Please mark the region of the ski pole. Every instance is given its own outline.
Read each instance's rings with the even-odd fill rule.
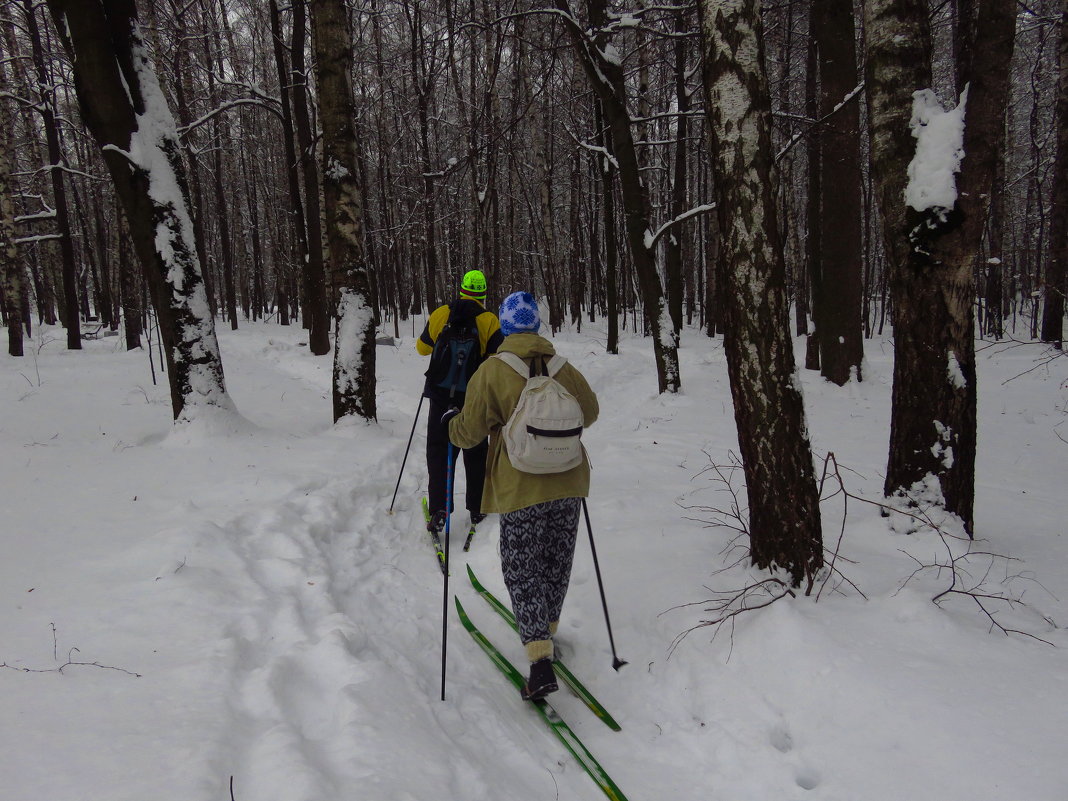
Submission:
[[[421,395],[411,431],[402,462],[395,489],[389,510],[389,514],[393,514],[393,508],[398,491],[406,461],[414,435],[415,429],[418,423],[422,405],[425,395]]]
[[[609,617],[609,613],[598,559],[596,551],[590,518],[585,498],[582,498],[582,505],[589,537],[590,545],[604,613],[608,635],[613,657],[613,668],[617,671],[623,666],[629,663],[621,659],[617,655]]]
[[[441,676],[441,700],[445,701],[446,663],[448,620],[449,551],[454,466],[452,457],[453,451],[453,446],[450,439],[447,448],[447,466],[446,511],[444,553],[443,611],[442,616],[442,653]]]

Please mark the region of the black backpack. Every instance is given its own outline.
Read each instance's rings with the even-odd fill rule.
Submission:
[[[430,364],[425,374],[427,378],[427,388],[447,391],[451,400],[456,394],[464,394],[469,380],[483,360],[476,317],[484,310],[472,301],[461,300],[450,305],[450,316],[436,339],[430,360]]]

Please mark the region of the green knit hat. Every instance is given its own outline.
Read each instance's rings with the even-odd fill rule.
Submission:
[[[486,276],[478,269],[468,271],[463,277],[461,283],[461,294],[465,295],[480,301],[485,299],[487,288]]]

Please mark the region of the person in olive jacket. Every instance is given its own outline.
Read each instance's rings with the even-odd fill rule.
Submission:
[[[581,508],[581,499],[589,495],[590,464],[585,455],[581,464],[565,472],[542,474],[522,473],[511,465],[500,431],[513,412],[527,380],[500,358],[488,358],[470,379],[462,411],[449,421],[449,439],[460,448],[471,447],[490,435],[490,444],[481,511],[500,514],[500,551],[503,575],[531,667],[523,698],[538,699],[558,689],[552,667],[553,648],[552,637],[557,628],[569,582]],[[552,343],[538,334],[540,322],[537,304],[530,292],[516,292],[506,298],[499,309],[500,328],[505,337],[498,350],[516,354],[529,365],[534,360],[546,361],[556,353]],[[568,362],[554,377],[577,399],[582,410],[584,429],[596,421],[599,411],[598,400],[581,372]]]

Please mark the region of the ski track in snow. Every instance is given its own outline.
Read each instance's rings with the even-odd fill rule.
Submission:
[[[239,744],[214,760],[216,775],[234,774],[239,798],[303,800],[344,797],[348,788],[359,785],[368,798],[408,799],[490,797],[495,793],[481,778],[479,765],[489,758],[529,773],[538,760],[522,755],[538,745],[537,721],[518,719],[505,724],[500,707],[450,686],[450,706],[439,702],[440,580],[429,544],[421,538],[422,517],[414,503],[425,475],[414,452],[396,515],[384,515],[391,494],[389,476],[376,474],[366,480],[348,478],[306,485],[277,506],[241,515],[206,536],[219,537],[237,557],[251,585],[240,590],[246,602],[227,632],[233,648],[227,696],[232,725],[222,739]],[[461,669],[485,669],[487,684],[500,680],[478,653]],[[399,465],[404,450],[393,440],[381,464]],[[470,649],[466,635],[454,633],[453,651]],[[427,752],[453,751],[451,760],[427,761]],[[508,728],[523,731],[525,743],[508,745],[515,736]],[[462,574],[462,561],[453,565],[453,578]]]
[[[234,772],[243,778],[244,794],[251,798],[276,798],[279,786],[287,788],[284,797],[297,800],[336,797],[354,782],[373,787],[376,775],[403,776],[428,782],[425,790],[451,778],[426,765],[402,743],[376,733],[376,720],[413,713],[412,697],[433,697],[434,660],[414,665],[406,653],[433,655],[433,648],[418,649],[420,639],[433,644],[435,626],[415,608],[404,588],[403,569],[396,564],[403,532],[397,521],[411,519],[409,511],[383,520],[382,509],[383,482],[377,479],[370,489],[342,480],[308,488],[274,508],[242,516],[226,527],[227,540],[241,558],[255,586],[255,599],[234,623],[235,670],[231,704],[234,720],[247,734],[245,745],[234,756]],[[425,704],[415,704],[416,728],[425,731],[437,727]],[[410,797],[427,797],[416,785]]]

